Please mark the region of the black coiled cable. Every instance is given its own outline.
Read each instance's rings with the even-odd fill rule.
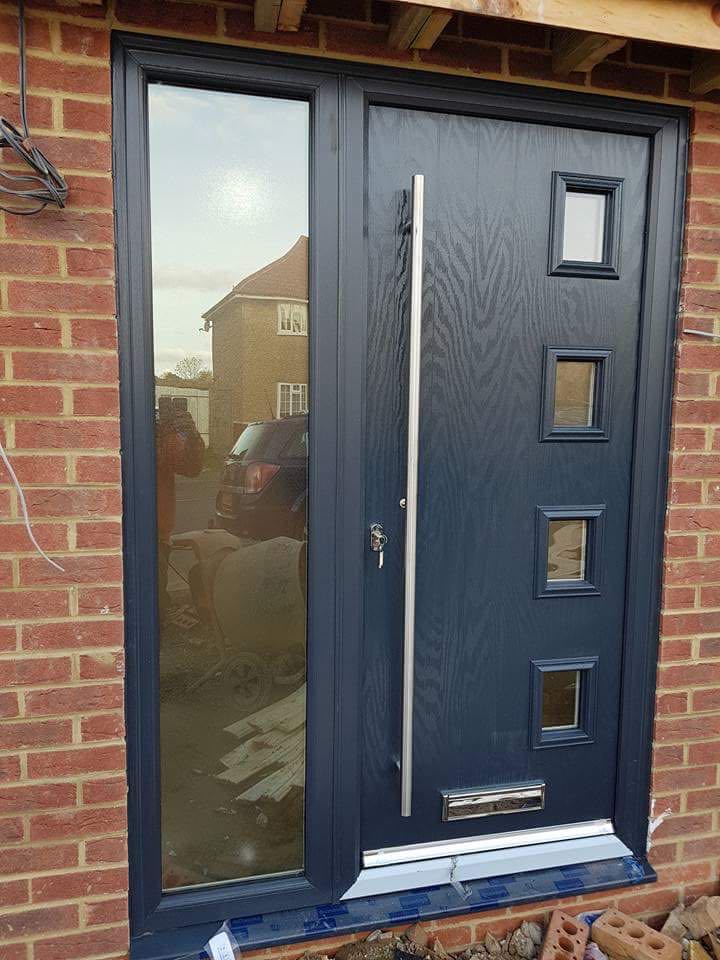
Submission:
[[[30,215],[38,212],[51,203],[63,208],[68,192],[67,184],[57,169],[31,141],[27,119],[24,0],[18,0],[18,18],[20,112],[21,130],[4,117],[0,117],[0,148],[12,150],[16,156],[30,167],[33,172],[13,174],[0,169],[0,210],[16,215]]]

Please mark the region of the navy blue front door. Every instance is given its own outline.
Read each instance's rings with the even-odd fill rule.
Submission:
[[[373,105],[368,110],[365,198],[368,309],[366,518],[383,524],[388,540],[380,568],[377,553],[367,550],[363,695],[363,849],[614,818],[633,441],[649,155],[647,140],[640,136]],[[401,747],[403,592],[408,374],[407,359],[410,268],[410,186],[414,174],[424,174],[425,187],[413,757],[412,815],[401,817],[398,766]],[[544,799],[537,809],[477,817],[449,818],[442,799],[456,791],[479,792],[505,785],[543,787]]]

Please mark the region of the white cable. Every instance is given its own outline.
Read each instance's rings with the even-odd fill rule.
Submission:
[[[28,535],[30,540],[40,555],[51,565],[61,572],[65,572],[63,567],[47,555],[39,545],[33,533],[23,490],[7,455],[1,443],[0,444],[0,457],[5,465],[17,491],[24,520]]]

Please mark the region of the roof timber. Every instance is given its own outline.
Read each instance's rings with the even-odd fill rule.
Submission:
[[[562,29],[629,38],[633,38],[698,48],[704,50],[720,51],[720,5],[714,0],[394,0],[399,5],[422,6],[433,9],[484,15],[504,19],[535,23]]]
[[[255,0],[254,13],[254,26],[258,32],[295,31],[299,29],[301,19],[307,0]]]
[[[392,14],[388,40],[389,46],[399,49],[407,49],[411,48],[425,50],[430,49],[449,22],[452,17],[452,13],[414,4],[410,4],[403,7],[395,7]]]
[[[625,46],[628,41],[626,37],[617,37],[574,31],[559,31],[553,39],[553,51],[552,64],[553,70],[556,74],[565,76],[573,72],[587,72],[608,56]]]

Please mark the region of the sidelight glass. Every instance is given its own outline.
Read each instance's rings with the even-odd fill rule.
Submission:
[[[556,366],[554,409],[553,427],[585,427],[593,425],[594,415],[594,401],[597,363],[593,361],[571,360],[558,360]]]
[[[547,581],[565,580],[585,580],[588,520],[584,519],[551,519],[548,523]]]
[[[543,730],[557,730],[577,728],[579,724],[580,682],[580,671],[576,670],[545,671],[542,676],[542,703],[541,724]]]
[[[565,206],[563,228],[563,260],[600,263],[604,258],[604,246],[607,194],[600,192],[584,192],[568,189],[565,196]]]
[[[304,832],[308,454],[308,253],[309,107],[301,101],[150,84],[149,117],[157,527],[162,880],[167,889],[300,872],[303,868]]]

